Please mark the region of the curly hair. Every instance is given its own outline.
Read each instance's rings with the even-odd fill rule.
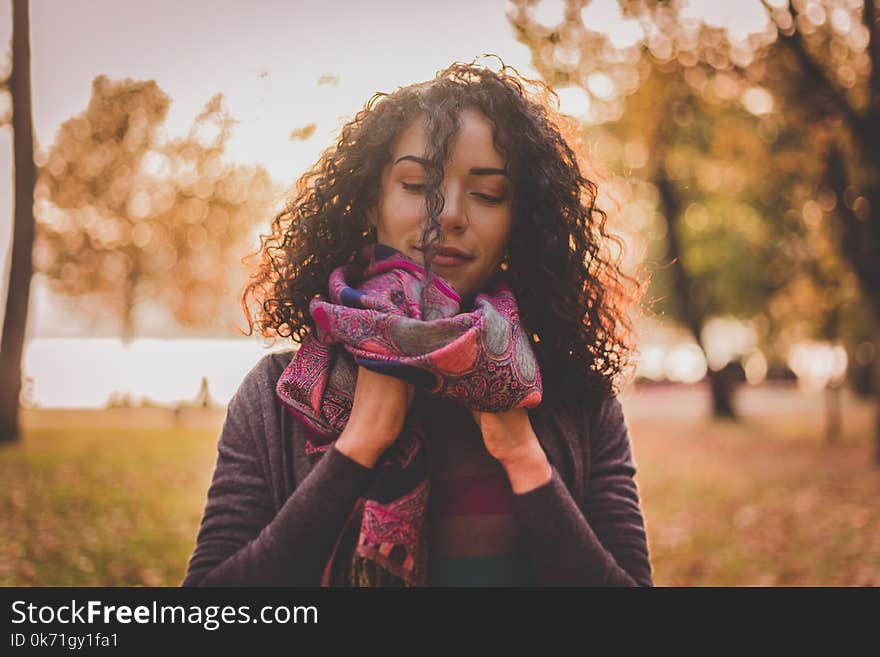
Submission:
[[[620,269],[624,243],[605,229],[607,214],[596,206],[597,184],[583,176],[576,153],[565,136],[577,132],[575,124],[564,119],[552,105],[557,94],[543,83],[525,78],[502,61],[499,72],[472,63],[456,63],[437,73],[434,79],[372,96],[361,111],[343,126],[337,143],[325,150],[315,165],[298,179],[293,193],[272,221],[270,235],[260,235],[260,248],[242,262],[259,255],[260,261],[240,298],[251,336],[256,325],[264,337],[288,337],[298,344],[313,327],[308,307],[313,297],[328,294],[328,277],[334,268],[354,261],[371,236],[366,212],[378,202],[383,168],[390,160],[394,139],[418,117],[424,116],[430,163],[425,194],[427,211],[422,244],[435,245],[440,236],[438,216],[444,207],[440,189],[450,141],[460,126],[459,114],[463,108],[477,109],[493,123],[493,143],[506,159],[514,189],[512,203],[513,223],[508,243],[507,277],[518,303],[521,321],[531,336],[547,391],[575,390],[580,394],[594,392],[603,398],[618,391],[633,348],[629,306],[640,298],[644,286]],[[261,308],[254,319],[248,308],[252,297]],[[619,248],[618,258],[612,258],[608,246],[614,241]],[[425,266],[430,273],[430,246]]]

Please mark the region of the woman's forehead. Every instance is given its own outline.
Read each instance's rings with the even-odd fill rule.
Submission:
[[[493,142],[493,125],[486,116],[479,111],[467,108],[462,110],[459,115],[460,127],[450,139],[449,149],[450,157],[449,165],[458,160],[467,160],[470,166],[504,167],[504,158],[497,150]],[[392,165],[402,157],[411,156],[418,158],[426,158],[428,149],[428,138],[425,131],[425,116],[420,116],[401,132],[392,149]]]

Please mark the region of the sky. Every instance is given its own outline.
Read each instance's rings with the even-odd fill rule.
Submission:
[[[440,3],[417,3],[388,0],[360,4],[343,1],[304,2],[273,0],[244,3],[239,0],[123,2],[98,0],[60,3],[43,0],[32,0],[32,29],[34,120],[39,143],[48,147],[59,124],[88,105],[92,80],[101,73],[113,78],[154,79],[173,100],[167,121],[170,134],[184,133],[202,107],[216,92],[224,93],[230,113],[239,121],[228,149],[230,158],[242,164],[262,163],[280,183],[292,182],[332,140],[344,119],[353,115],[375,91],[386,91],[427,78],[454,61],[467,61],[486,52],[496,52],[507,62],[532,74],[527,49],[515,41],[504,13],[511,7],[506,0],[491,0],[478,3],[456,0]],[[314,121],[319,125],[315,135],[305,142],[290,142],[289,132]],[[339,83],[319,85],[320,76],[335,76]],[[7,16],[0,39],[8,40]]]
[[[60,2],[31,0],[33,116],[37,142],[43,149],[52,144],[58,125],[87,107],[93,78],[103,73],[111,78],[154,79],[173,101],[166,122],[169,136],[185,133],[202,107],[216,92],[223,92],[229,111],[238,122],[228,146],[228,159],[243,164],[261,163],[279,183],[289,185],[329,146],[345,118],[350,117],[375,93],[429,78],[454,61],[467,61],[491,51],[531,75],[528,50],[514,40],[504,12],[510,7],[506,1],[420,3],[386,0],[363,3],[329,0],[323,2],[212,0],[154,0],[148,3],[98,0]],[[0,250],[4,267],[4,294],[12,219],[11,186],[11,133],[6,129],[0,131]],[[33,291],[28,336],[76,332],[67,317],[62,330],[50,296],[37,285]],[[313,122],[319,127],[306,142],[289,140],[290,132]],[[0,23],[0,40],[8,44],[11,18],[6,2]],[[336,85],[318,85],[321,75],[338,77]]]
[[[295,0],[153,0],[146,2],[111,0],[31,0],[31,26],[33,117],[38,147],[49,148],[60,124],[86,108],[94,77],[154,79],[173,101],[166,122],[169,137],[185,133],[204,104],[217,92],[223,92],[229,111],[237,121],[227,152],[231,162],[264,165],[277,182],[288,186],[332,143],[342,123],[360,109],[372,94],[427,79],[454,61],[466,61],[493,52],[528,77],[537,77],[527,48],[516,41],[506,15],[512,6],[507,0],[449,0],[437,3],[418,3],[395,0],[302,2]],[[0,263],[3,267],[1,294],[5,295],[12,216],[11,185],[11,132],[0,128]],[[28,333],[29,337],[77,333],[76,322],[60,314],[48,293],[38,284],[33,286]],[[584,19],[610,33],[621,44],[638,37],[638,25],[621,18],[615,0],[595,2],[585,10]],[[703,0],[693,3],[692,13],[715,23],[748,29],[759,15],[737,2],[735,11],[726,3]],[[562,1],[541,2],[536,15],[545,24],[561,18]],[[0,10],[0,43],[9,43],[11,16],[6,2]],[[291,131],[316,122],[316,131],[307,141],[290,141]],[[334,76],[336,84],[317,84],[321,76]],[[577,115],[580,108],[562,106],[562,110]]]

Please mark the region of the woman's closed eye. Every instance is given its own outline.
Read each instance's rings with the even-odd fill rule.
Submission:
[[[504,199],[504,197],[496,196],[488,194],[476,192],[473,192],[473,195],[486,201],[493,204],[500,204]]]
[[[499,204],[504,201],[504,197],[478,192],[472,192],[472,195],[489,203],[495,204]],[[423,193],[426,188],[426,183],[413,183],[401,182],[402,185],[405,190],[419,193]]]

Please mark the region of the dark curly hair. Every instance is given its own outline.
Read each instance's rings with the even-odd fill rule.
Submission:
[[[582,174],[577,155],[565,135],[575,134],[578,128],[553,109],[554,92],[541,82],[529,80],[502,62],[499,72],[472,63],[451,65],[428,81],[403,87],[391,93],[376,93],[342,129],[337,144],[326,149],[316,164],[297,181],[294,192],[272,222],[270,235],[260,235],[260,248],[242,261],[259,256],[261,261],[245,287],[241,300],[251,335],[256,324],[264,337],[288,337],[299,343],[312,326],[309,304],[315,295],[328,295],[328,279],[332,269],[357,259],[361,247],[372,238],[366,212],[378,201],[383,168],[390,160],[394,139],[419,116],[425,115],[429,154],[424,245],[435,245],[441,235],[437,218],[444,206],[440,188],[450,140],[460,126],[459,117],[462,108],[478,109],[492,122],[494,147],[506,158],[514,190],[512,202],[513,224],[508,244],[508,278],[518,303],[522,323],[531,336],[547,392],[599,393],[600,399],[617,392],[631,352],[632,321],[626,311],[639,298],[645,286],[620,270],[623,242],[605,231],[606,213],[595,205],[598,186]],[[251,296],[259,304],[260,312],[252,319],[248,303]],[[610,256],[608,246],[613,240],[620,249],[617,259]]]

